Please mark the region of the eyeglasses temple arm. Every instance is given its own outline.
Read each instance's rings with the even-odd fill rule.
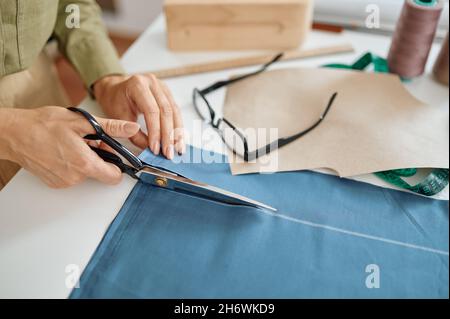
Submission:
[[[316,123],[306,130],[292,136],[280,139],[279,140],[279,146],[277,147],[281,147],[286,145],[307,134],[313,130],[318,127],[325,118],[329,112],[338,94],[339,93],[335,92],[330,99],[328,104],[325,110],[322,114],[320,118]]]
[[[259,74],[265,71],[273,64],[279,61],[284,55],[284,53],[281,53],[276,56],[269,62],[264,65],[258,70],[254,72],[234,78],[230,80],[222,81],[217,82],[210,86],[200,91],[201,94],[205,95],[210,93],[223,87],[234,83],[245,79]]]
[[[256,159],[262,156],[262,155],[266,155],[276,150],[285,146],[302,137],[317,128],[325,118],[334,102],[338,94],[339,93],[335,92],[330,99],[326,109],[325,110],[318,121],[308,129],[299,133],[289,137],[279,139],[253,152],[246,152],[244,158],[246,162],[251,161]],[[244,137],[244,142],[246,145],[246,140]]]
[[[334,103],[336,98],[337,98],[338,94],[339,93],[335,92],[330,99],[328,104],[327,107],[324,112],[321,116],[321,120],[325,119],[325,118],[327,115],[329,111]]]

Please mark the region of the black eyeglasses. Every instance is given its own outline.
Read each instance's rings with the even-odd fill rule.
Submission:
[[[229,85],[257,75],[264,72],[273,64],[279,61],[283,56],[283,54],[279,54],[271,61],[261,67],[258,71],[225,81],[220,81],[202,90],[194,89],[193,94],[193,103],[197,112],[201,118],[213,127],[220,135],[225,144],[237,155],[243,158],[247,162],[253,161],[258,158],[289,144],[309,133],[319,126],[325,118],[339,93],[334,93],[330,99],[325,110],[317,121],[310,127],[294,135],[288,137],[282,138],[270,143],[263,147],[253,150],[249,150],[248,138],[227,119],[218,117],[205,96],[219,89]]]

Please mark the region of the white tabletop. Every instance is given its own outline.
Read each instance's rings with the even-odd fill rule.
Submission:
[[[82,185],[66,190],[51,190],[23,169],[0,194],[0,298],[66,298],[72,290],[65,284],[72,276],[82,272],[110,224],[120,209],[134,185],[134,181],[126,177],[120,185],[113,187],[105,186],[94,181],[87,181]],[[124,67],[131,73],[140,72],[226,58],[255,54],[254,52],[190,53],[174,53],[166,50],[164,17],[159,17],[129,50],[122,60]],[[367,50],[385,57],[390,44],[389,37],[355,32],[345,32],[340,35],[313,31],[304,47],[311,48],[350,42],[355,46],[354,53],[281,63],[274,67],[305,66],[315,66],[335,62],[350,63]],[[248,71],[255,68],[242,68],[238,70],[230,70],[166,80],[182,110],[187,131],[194,138],[187,141],[192,145],[206,148],[220,152],[223,148],[219,138],[207,143],[198,138],[195,133],[196,127],[199,123],[191,102],[191,92],[194,87],[204,87],[219,79],[225,79],[234,74]],[[436,83],[427,75],[407,85],[413,94],[420,99],[438,107],[448,106],[448,88]],[[85,101],[84,107],[95,114],[102,115],[97,105],[91,101]],[[215,94],[212,103],[220,109],[223,103],[224,92]],[[430,57],[429,70],[439,51],[439,45],[435,44]],[[357,178],[367,182],[374,182],[373,177],[365,176]]]

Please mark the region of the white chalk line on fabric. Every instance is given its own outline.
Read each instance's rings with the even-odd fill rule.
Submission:
[[[274,213],[268,211],[260,210],[263,213],[271,216],[286,220],[296,223],[306,225],[311,227],[324,229],[352,236],[381,242],[385,243],[404,247],[428,252],[446,256],[449,257],[449,252],[432,248],[427,247],[389,239],[348,230],[322,224],[320,224],[300,219],[285,215]]]

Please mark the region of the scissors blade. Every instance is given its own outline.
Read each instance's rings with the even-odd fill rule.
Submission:
[[[262,209],[268,210],[274,212],[278,211],[275,208],[237,194],[203,183],[191,180],[173,173],[165,171],[149,166],[144,166],[141,171],[144,174],[151,177],[151,181],[153,185],[160,187],[188,193],[196,196],[232,205],[240,205]]]

